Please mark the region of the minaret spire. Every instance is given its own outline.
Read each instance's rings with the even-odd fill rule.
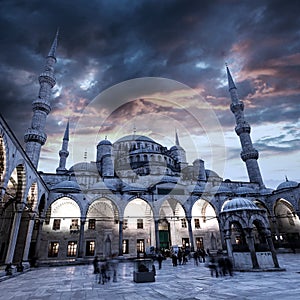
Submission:
[[[178,135],[177,130],[175,130],[175,142],[176,146],[180,146]]]
[[[68,147],[69,137],[69,120],[68,120],[64,135],[62,146],[62,148],[59,152],[60,159],[59,163],[59,167],[56,169],[56,173],[58,174],[62,174],[66,172],[67,171],[66,166],[66,162],[67,158],[69,155]]]
[[[250,182],[257,183],[261,186],[264,187],[262,178],[257,160],[258,160],[259,154],[257,150],[253,146],[252,141],[250,136],[251,128],[249,124],[244,117],[244,105],[242,101],[238,99],[237,89],[230,73],[228,66],[226,65],[228,80],[228,84],[232,102],[230,106],[231,110],[235,116],[237,126],[235,128],[236,133],[239,137],[242,148],[241,155],[241,159],[245,162]]]
[[[37,168],[40,155],[41,147],[45,144],[47,137],[46,133],[44,132],[46,121],[47,116],[51,110],[50,100],[51,96],[51,89],[56,85],[56,80],[54,74],[54,64],[56,63],[56,59],[55,54],[57,45],[58,33],[57,32],[54,40],[48,55],[46,58],[46,64],[44,68],[44,71],[40,74],[39,79],[40,88],[38,98],[32,102],[33,114],[31,125],[31,127],[27,129],[24,136],[24,140],[26,144],[26,148],[25,150],[28,156],[31,160],[35,167]]]
[[[56,52],[58,40],[59,30],[59,28],[57,28],[57,31],[51,47],[48,54],[48,57],[54,57],[52,58],[56,59]]]

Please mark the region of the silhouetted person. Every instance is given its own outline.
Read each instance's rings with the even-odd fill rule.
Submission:
[[[214,257],[212,255],[211,257],[208,267],[209,265],[209,267],[211,274],[212,278],[214,276],[214,272],[216,277],[218,277],[219,276],[217,266],[217,264]]]
[[[178,254],[178,260],[180,266],[182,263],[182,253],[181,249],[179,249]]]
[[[158,265],[160,270],[162,267],[162,265],[163,257],[161,253],[159,253],[157,257]]]
[[[227,271],[227,270],[224,258],[222,257],[221,256],[218,260],[218,265],[219,271],[222,276],[225,276]]]
[[[194,261],[194,265],[198,266],[198,253],[196,252],[195,251],[193,255]]]
[[[172,256],[172,264],[174,267],[177,266],[177,257],[175,253],[173,253]]]
[[[225,267],[227,271],[228,271],[230,276],[234,275],[233,274],[232,269],[233,271],[233,266],[231,261],[227,256],[224,260]]]
[[[93,259],[94,274],[100,273],[99,267],[99,263],[98,256],[95,256],[94,261]]]

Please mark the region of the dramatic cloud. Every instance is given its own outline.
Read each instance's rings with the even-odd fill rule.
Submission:
[[[239,157],[240,147],[238,138],[234,132],[235,120],[229,108],[230,100],[224,63],[228,63],[237,86],[239,95],[245,104],[245,117],[252,127],[252,138],[256,148],[260,151],[261,165],[267,172],[262,171],[266,181],[274,187],[283,178],[282,174],[274,175],[271,156],[285,154],[286,160],[295,162],[291,166],[282,160],[282,168],[276,165],[277,170],[287,168],[286,172],[292,180],[300,181],[299,172],[299,150],[300,74],[300,25],[298,1],[262,0],[247,1],[229,0],[218,1],[140,0],[107,1],[91,0],[60,1],[56,0],[42,1],[34,0],[28,1],[13,0],[2,2],[0,9],[1,43],[0,55],[1,59],[0,76],[1,112],[22,143],[25,128],[31,126],[31,104],[38,94],[38,74],[42,72],[46,56],[58,26],[60,30],[55,70],[57,83],[53,90],[52,109],[46,124],[48,139],[42,151],[41,167],[54,172],[62,137],[68,118],[73,133],[83,113],[95,97],[104,90],[127,80],[142,77],[164,77],[183,83],[198,92],[200,97],[210,104],[221,123],[227,149],[226,178],[247,179],[243,164]],[[204,142],[203,133],[194,126],[192,118],[178,107],[173,107],[167,103],[156,103],[147,99],[140,101],[131,101],[113,111],[105,127],[102,122],[115,104],[115,99],[110,99],[89,113],[91,124],[85,128],[85,134],[114,137],[114,133],[132,134],[133,124],[146,115],[153,117],[160,114],[168,120],[176,118],[177,123],[159,123],[166,127],[159,135],[153,124],[136,125],[136,129],[158,138],[158,142],[165,143],[168,135],[168,147],[174,142],[174,125],[179,129],[179,135],[184,144],[186,133],[197,139],[195,145]],[[182,98],[182,105],[191,111],[199,105],[196,98],[188,99]],[[89,146],[90,160],[94,160],[95,144]],[[207,152],[204,145],[199,150],[205,161]],[[94,121],[94,115],[98,115],[99,125]]]

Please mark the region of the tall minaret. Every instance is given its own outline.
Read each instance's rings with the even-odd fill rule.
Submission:
[[[228,66],[226,65],[228,80],[228,84],[232,102],[230,106],[231,110],[235,116],[237,126],[236,124],[235,130],[240,139],[240,141],[242,148],[241,155],[241,159],[245,162],[247,169],[248,175],[250,182],[257,183],[261,186],[264,186],[257,160],[259,156],[258,152],[253,146],[250,135],[251,129],[249,122],[245,121],[244,114],[244,105],[242,101],[238,99],[237,89],[230,73]]]
[[[45,144],[47,137],[46,133],[44,132],[46,121],[47,116],[51,110],[50,102],[51,93],[51,89],[55,86],[56,82],[54,75],[54,64],[56,63],[56,59],[55,55],[57,46],[58,34],[58,30],[55,37],[50,50],[46,59],[46,64],[43,72],[40,74],[39,79],[40,88],[38,98],[32,102],[33,111],[33,115],[32,119],[31,128],[28,128],[24,136],[24,140],[26,144],[26,148],[25,150],[35,167],[39,166],[38,165],[40,155],[41,147]]]
[[[66,166],[66,162],[67,158],[69,155],[68,147],[69,139],[69,120],[68,122],[65,131],[62,145],[62,149],[59,152],[60,159],[59,163],[59,167],[56,169],[56,173],[59,174],[63,174],[67,171]]]

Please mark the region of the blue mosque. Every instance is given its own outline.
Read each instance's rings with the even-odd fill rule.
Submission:
[[[258,163],[259,153],[252,144],[250,124],[246,120],[244,102],[239,98],[235,83],[227,65],[228,89],[228,106],[236,122],[235,131],[241,145],[241,163],[246,165],[249,181],[234,181],[220,177],[217,173],[205,167],[205,161],[200,158],[188,163],[185,150],[180,143],[180,136],[176,131],[173,146],[169,148],[144,135],[133,134],[125,136],[115,141],[100,140],[96,146],[96,157],[92,162],[81,161],[66,169],[66,164],[69,154],[69,122],[62,134],[62,143],[55,172],[47,173],[38,169],[41,150],[47,139],[45,129],[47,116],[51,113],[51,91],[56,83],[55,74],[57,34],[47,56],[44,69],[38,78],[40,86],[37,97],[32,103],[33,113],[31,123],[24,134],[24,148],[4,119],[0,115],[0,264],[26,262],[37,265],[51,265],[90,262],[96,255],[100,257],[116,257],[124,259],[147,255],[149,248],[166,253],[175,245],[193,252],[199,249],[209,249],[210,253],[226,253],[232,260],[236,269],[256,269],[279,268],[276,253],[300,250],[300,183],[286,179],[274,190],[265,186]]]

